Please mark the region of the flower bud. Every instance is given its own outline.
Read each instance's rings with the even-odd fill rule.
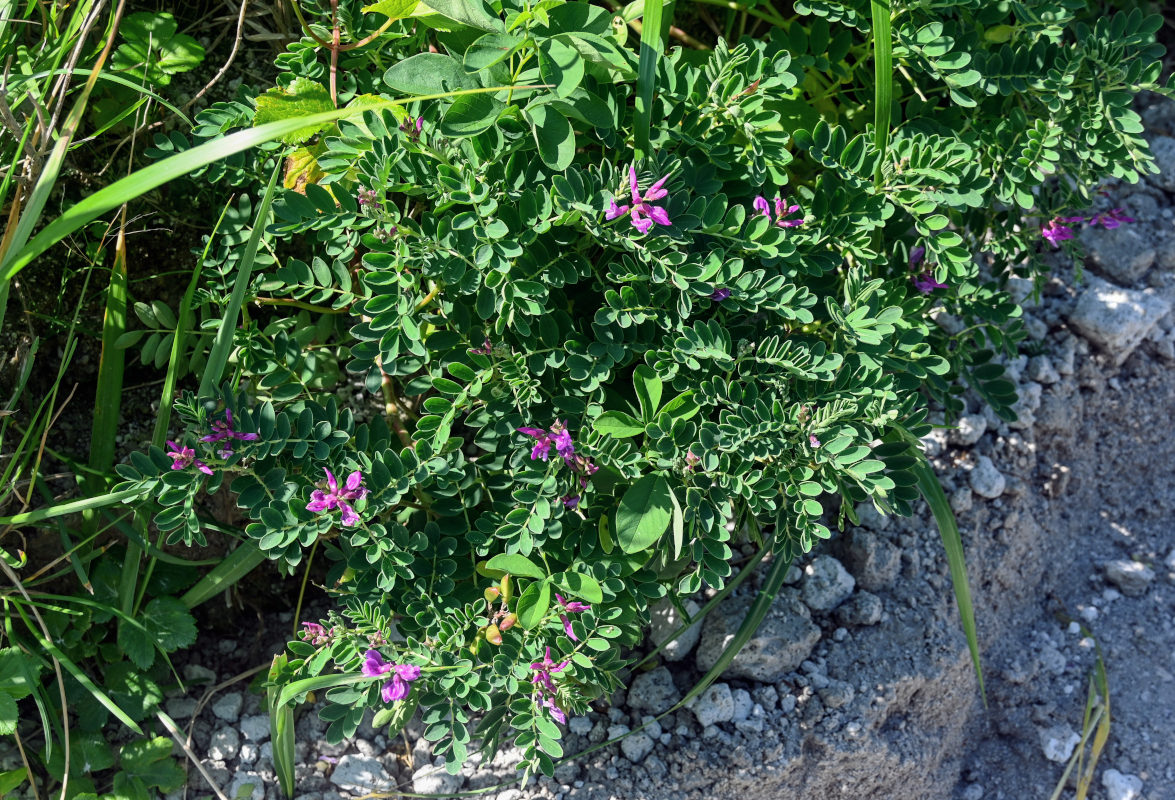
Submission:
[[[483,595],[487,603],[492,605],[501,593],[498,587],[491,586],[484,590]]]
[[[508,603],[512,597],[510,575],[507,574],[502,577],[500,584],[501,598],[503,603]]]
[[[516,624],[518,619],[517,614],[513,613],[508,613],[503,619],[500,625],[500,630],[505,631],[510,629]]]
[[[498,627],[495,625],[491,624],[484,631],[486,640],[494,645],[498,645],[502,644],[503,639]]]

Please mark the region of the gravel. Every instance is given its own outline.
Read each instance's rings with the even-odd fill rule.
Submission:
[[[462,774],[451,775],[441,766],[425,764],[414,771],[411,778],[413,791],[418,793],[445,796],[459,792],[466,778]]]
[[[722,722],[728,722],[733,720],[735,715],[735,703],[732,692],[728,684],[724,683],[715,683],[709,687],[693,701],[691,708],[699,724],[704,728]]]
[[[730,664],[723,675],[733,678],[744,678],[765,683],[776,683],[806,659],[821,637],[821,629],[812,623],[808,607],[802,603],[796,590],[784,587],[779,594],[759,628]],[[696,667],[704,672],[713,667],[738,629],[750,606],[752,599],[744,595],[734,595],[721,603],[705,620],[695,659]]]
[[[1102,776],[1102,783],[1107,793],[1107,800],[1137,800],[1141,795],[1143,783],[1139,777],[1131,774],[1125,774],[1113,768],[1106,770]]]
[[[1155,577],[1155,571],[1136,561],[1126,560],[1115,560],[1106,564],[1105,571],[1107,580],[1114,584],[1123,594],[1133,597],[1138,597],[1144,595]]]
[[[843,541],[842,556],[846,565],[859,586],[870,591],[884,590],[892,585],[898,578],[901,568],[901,550],[879,535],[860,529],[852,529]]]
[[[676,607],[667,599],[663,599],[651,610],[651,623],[649,635],[654,644],[658,646],[665,642],[684,622]],[[662,657],[669,662],[676,662],[685,659],[696,645],[701,635],[701,623],[697,622],[685,629],[681,635],[667,644],[662,652]],[[687,599],[683,604],[688,614],[693,618],[700,612],[701,606],[692,599]]]
[[[995,466],[990,457],[983,455],[978,458],[969,476],[970,487],[974,492],[984,498],[993,499],[999,497],[1005,490],[1007,484],[1004,476]]]
[[[239,693],[227,693],[218,698],[211,706],[212,712],[217,718],[230,723],[235,722],[239,719],[243,704],[243,696]]]
[[[1111,356],[1114,364],[1120,366],[1151,331],[1159,319],[1171,311],[1171,303],[1151,290],[1139,291],[1121,288],[1097,279],[1090,279],[1090,285],[1082,294],[1069,319],[1073,326],[1094,344]]]
[[[236,758],[240,747],[240,738],[237,730],[231,727],[222,727],[213,732],[208,749],[209,758],[222,761],[228,761]]]

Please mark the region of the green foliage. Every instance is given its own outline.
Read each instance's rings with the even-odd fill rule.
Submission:
[[[188,338],[201,384],[174,404],[182,432],[167,452],[159,442],[120,465],[113,495],[153,504],[155,525],[169,543],[205,543],[202,496],[225,489],[245,519],[241,564],[262,554],[290,572],[323,551],[337,611],[290,643],[268,676],[277,768],[284,789],[292,791],[293,704],[321,691],[328,741],[345,740],[370,711],[394,729],[417,709],[434,750],[454,772],[476,747],[491,753],[508,737],[524,754],[521,777],[550,772],[563,751],[556,719],[615,689],[655,601],[728,586],[735,546],[749,539],[778,556],[769,586],[864,502],[904,515],[925,492],[945,514],[912,441],[925,434],[932,402],[954,413],[967,386],[1011,420],[1016,391],[998,363],[1024,336],[1005,278],[1040,274],[1043,222],[1084,209],[1098,180],[1155,171],[1130,101],[1141,89],[1173,94],[1157,82],[1156,21],[1134,10],[1086,20],[1083,3],[915,4],[896,12],[866,1],[796,3],[792,19],[767,4],[748,9],[774,29],[762,39],[720,40],[710,52],[663,51],[660,33],[670,22],[647,10],[639,50],[605,9],[585,2],[446,2],[338,4],[338,53],[306,36],[277,57],[277,86],[202,111],[191,133],[156,137],[160,183],[180,164],[202,168],[207,179],[246,191],[207,242],[197,297],[201,335]],[[182,604],[159,597],[118,623],[123,660],[109,671],[110,702],[133,722],[159,702],[153,671],[194,633]],[[175,361],[178,314],[160,302],[133,306],[145,329],[121,337],[148,364]],[[406,689],[371,667],[368,650],[414,675]],[[963,575],[957,536],[943,528],[955,576]],[[377,403],[338,391],[351,378]],[[318,38],[334,24],[322,15],[307,22]],[[87,202],[85,214],[114,198],[114,192]]]

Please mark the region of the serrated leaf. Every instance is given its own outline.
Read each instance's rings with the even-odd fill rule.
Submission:
[[[276,87],[257,97],[254,119],[254,127],[269,123],[301,116],[329,111],[334,108],[328,90],[320,84],[309,79],[300,77],[294,79],[289,86],[284,89]],[[281,138],[282,142],[288,144],[301,144],[328,126],[329,122],[299,129]]]
[[[361,8],[362,13],[379,13],[393,20],[397,20],[411,16],[416,10],[419,4],[419,0],[380,0],[382,1]]]
[[[198,631],[194,618],[186,606],[178,599],[166,596],[153,599],[146,606],[143,613],[143,624],[165,652],[171,652],[192,645],[196,640]]]

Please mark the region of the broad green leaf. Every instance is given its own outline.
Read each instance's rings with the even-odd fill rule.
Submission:
[[[700,411],[700,407],[693,399],[693,392],[687,391],[667,402],[657,415],[658,421],[666,420],[662,424],[662,428],[670,428],[675,421],[687,421]]]
[[[473,42],[464,53],[463,62],[465,70],[472,73],[485,69],[498,63],[512,55],[526,42],[525,38],[515,34],[499,33],[488,33]]]
[[[600,518],[598,525],[598,531],[599,539],[602,551],[606,554],[611,554],[614,548],[614,544],[611,532],[611,518],[608,514],[604,514]]]
[[[585,64],[583,59],[575,48],[558,38],[550,38],[542,41],[538,48],[540,71],[545,83],[551,84],[559,97],[566,97],[575,91],[583,80],[585,72]]]
[[[458,138],[474,136],[485,131],[494,125],[506,104],[487,94],[459,96],[444,114],[438,130],[444,136]]]
[[[405,699],[394,703],[389,707],[381,708],[376,712],[372,721],[373,728],[378,728],[387,725],[389,738],[397,736],[414,714],[419,704],[420,692],[413,692]]]
[[[600,415],[593,423],[593,427],[598,433],[615,438],[626,438],[638,435],[644,432],[644,425],[637,419],[622,411],[607,411]]]
[[[17,723],[19,722],[18,709],[15,699],[10,695],[0,691],[0,735],[11,735],[16,731]]]
[[[602,586],[593,578],[583,574],[572,572],[566,572],[554,577],[556,582],[568,592],[590,603],[599,603],[603,601]]]
[[[17,648],[13,647],[0,649],[0,692],[11,696],[17,700],[22,699],[31,693],[33,687],[30,679],[39,669],[39,665]]]
[[[423,1],[416,12],[416,16],[434,12],[454,21],[462,23],[476,29],[488,31],[502,31],[504,26],[500,19],[489,12],[483,0],[428,0],[427,6]]]
[[[12,793],[27,779],[28,775],[26,768],[20,766],[20,768],[4,772],[0,772],[0,797],[7,797]]]
[[[421,95],[476,88],[476,83],[453,57],[436,53],[418,53],[393,65],[384,73],[383,80],[385,84],[395,91],[403,92],[414,95]]]
[[[490,569],[503,571],[514,576],[533,578],[541,581],[547,577],[545,571],[524,556],[517,554],[500,554],[490,559],[486,566]]]
[[[551,584],[546,580],[531,583],[519,598],[517,609],[519,622],[525,629],[532,629],[540,624],[549,607],[551,598]]]
[[[121,619],[118,624],[117,639],[118,646],[124,655],[140,669],[145,670],[150,668],[154,662],[156,653],[156,646],[151,636],[144,628],[134,624],[125,619]]]
[[[294,79],[286,89],[274,88],[257,97],[254,119],[254,126],[332,110],[334,107],[327,89],[315,81],[300,77]],[[326,128],[328,124],[324,123],[305,127],[287,134],[280,139],[287,144],[300,144]]]
[[[533,125],[533,132],[542,160],[549,168],[561,172],[569,167],[575,155],[575,137],[574,132],[567,118],[546,104],[527,108],[526,113]]]
[[[636,367],[633,377],[634,387],[641,407],[642,417],[646,422],[652,421],[660,405],[663,389],[663,385],[657,374],[651,367],[642,364]]]
[[[189,71],[199,66],[205,58],[205,49],[193,38],[185,34],[178,34],[175,19],[170,13],[144,11],[128,15],[119,26],[119,35],[126,40],[114,53],[111,63],[113,69],[157,85],[168,85],[173,74]]]
[[[676,559],[680,557],[684,541],[684,516],[678,499],[674,490],[670,488],[669,496],[672,503],[673,512],[672,521],[672,528],[674,552],[674,558]]]
[[[630,487],[621,500],[616,513],[616,534],[623,553],[636,553],[651,547],[664,533],[671,522],[673,501],[669,484],[664,475],[650,474],[643,477]]]
[[[382,0],[378,2],[361,8],[362,13],[379,13],[393,20],[401,19],[413,15],[419,4],[419,0]]]

